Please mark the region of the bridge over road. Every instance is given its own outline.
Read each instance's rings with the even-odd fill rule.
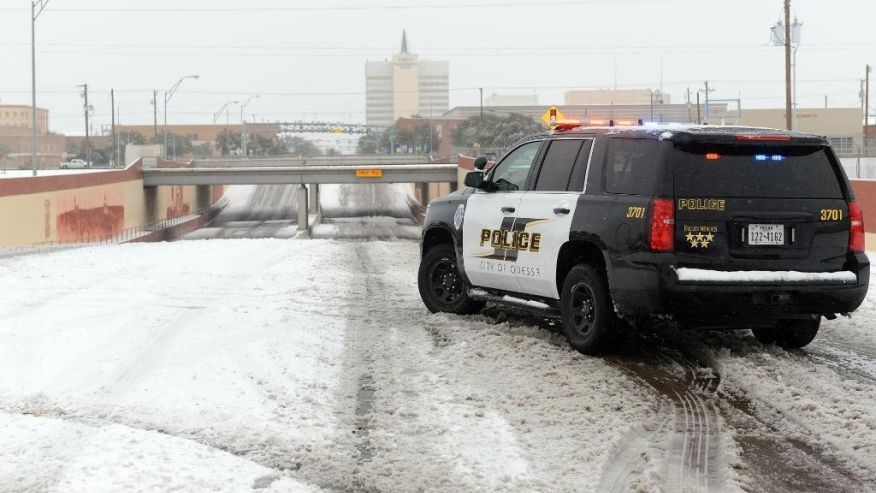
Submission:
[[[458,181],[459,167],[454,163],[433,163],[417,162],[416,158],[404,161],[397,156],[385,157],[376,156],[364,157],[342,156],[334,159],[320,158],[311,160],[292,159],[193,161],[190,165],[169,167],[150,167],[144,159],[143,175],[144,187],[191,185],[251,185],[300,184],[298,200],[298,229],[308,229],[308,205],[314,208],[318,207],[318,191],[321,184],[413,183],[421,186],[421,200],[425,205],[428,201],[428,183],[450,183],[453,189]],[[312,200],[308,201],[308,190],[312,191]]]

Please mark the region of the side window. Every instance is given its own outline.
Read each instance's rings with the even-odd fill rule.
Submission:
[[[491,180],[495,187],[495,191],[517,191],[523,188],[528,176],[532,164],[540,146],[541,142],[531,142],[516,149],[506,156],[501,162],[497,164],[491,175]]]
[[[591,149],[594,144],[594,140],[586,140],[579,154],[572,172],[567,190],[571,192],[584,192],[585,182],[587,178],[587,170],[590,163]]]
[[[649,195],[653,192],[657,178],[662,153],[658,142],[650,139],[634,139],[614,138],[609,140],[605,168],[605,179],[606,191],[613,193],[641,195]]]
[[[582,146],[583,140],[560,139],[552,141],[541,166],[534,190],[539,191],[563,191],[567,190],[572,171]]]

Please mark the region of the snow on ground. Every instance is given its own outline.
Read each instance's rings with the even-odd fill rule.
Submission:
[[[867,297],[861,307],[851,314],[850,318],[842,317],[832,321],[823,321],[818,340],[824,339],[841,343],[852,348],[860,348],[873,359],[876,359],[876,290],[874,282],[876,278],[876,270],[871,275],[871,282]],[[869,251],[867,254],[871,262],[876,262],[876,251]]]
[[[0,491],[104,491],[117,489],[215,491],[270,487],[279,492],[311,487],[394,491],[527,490],[594,491],[612,448],[654,412],[654,394],[605,361],[577,354],[556,333],[515,323],[493,323],[490,318],[429,315],[418,298],[414,276],[418,260],[416,243],[255,240],[215,240],[83,248],[0,260],[0,460]]]
[[[409,184],[362,184],[330,185],[320,185],[320,205],[323,217],[343,217],[386,216],[404,218],[413,218],[412,208],[415,207],[413,196],[413,186]]]
[[[722,384],[728,392],[749,401],[755,415],[770,425],[785,438],[812,444],[829,460],[835,461],[876,487],[876,374],[873,370],[876,351],[876,279],[872,279],[868,296],[861,308],[849,318],[842,317],[832,321],[824,321],[819,335],[811,345],[800,351],[785,351],[780,348],[758,344],[748,332],[716,334],[713,341],[722,375]]]
[[[262,486],[262,491],[318,491],[318,489],[287,478],[281,479],[272,470],[228,453],[187,440],[152,431],[143,431],[119,425],[92,426],[45,417],[0,413],[0,488],[4,491],[55,491],[64,493],[111,491],[192,491],[235,492]]]
[[[324,218],[317,224],[312,227],[312,237],[326,239],[387,240],[403,239],[414,240],[419,239],[422,230],[420,226],[409,219],[403,219],[383,216],[385,217],[353,218],[336,218],[332,219]]]

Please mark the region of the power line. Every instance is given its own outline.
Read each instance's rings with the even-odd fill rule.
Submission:
[[[146,8],[136,7],[131,8],[105,7],[53,8],[52,11],[76,13],[99,13],[103,12],[120,13],[183,13],[188,12],[201,13],[212,12],[227,13],[253,13],[347,11],[409,10],[430,9],[461,9],[507,7],[509,8],[534,7],[542,8],[599,4],[623,4],[666,2],[670,0],[557,0],[549,2],[528,1],[522,2],[491,2],[403,4],[367,6],[361,5],[325,6],[273,7],[153,7]],[[27,9],[15,8],[0,8],[0,11],[22,11]]]

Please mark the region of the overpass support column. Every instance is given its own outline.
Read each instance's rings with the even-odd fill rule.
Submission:
[[[314,213],[319,214],[319,184],[311,184],[309,188],[309,210]]]
[[[420,201],[423,206],[427,206],[430,200],[431,200],[429,183],[427,182],[417,184],[420,190]]]
[[[308,193],[305,185],[301,184],[298,189],[297,193],[298,215],[297,223],[298,227],[297,230],[306,230],[309,228],[308,219]]]

